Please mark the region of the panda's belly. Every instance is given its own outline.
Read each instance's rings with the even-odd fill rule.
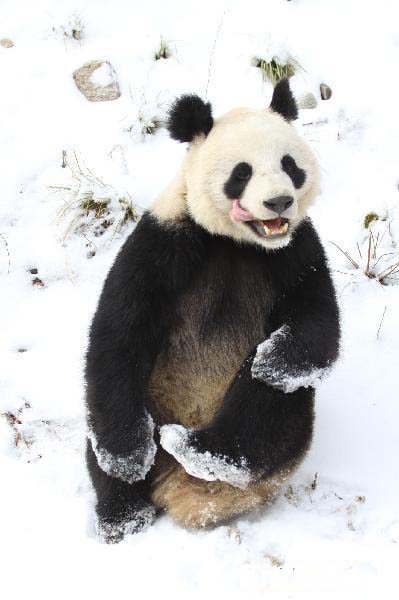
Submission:
[[[238,260],[230,261],[215,261],[197,280],[193,288],[178,301],[176,325],[171,333],[167,349],[157,359],[150,382],[150,409],[157,424],[177,423],[196,428],[209,424],[217,411],[229,386],[243,361],[252,348],[264,340],[267,329],[267,322],[272,300],[268,283],[262,272],[261,266],[255,261],[248,266],[247,262]]]

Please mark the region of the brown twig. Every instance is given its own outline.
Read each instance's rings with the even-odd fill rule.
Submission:
[[[383,313],[378,329],[376,337],[378,339],[382,324],[386,313],[387,308],[387,304],[384,309]]]
[[[339,245],[334,242],[330,240],[331,245],[332,244],[343,253],[346,257],[352,264],[355,268],[359,269],[359,265],[355,262],[349,254],[349,253],[343,250]]]
[[[7,274],[10,274],[11,266],[10,256],[9,249],[7,241],[4,236],[0,233],[0,236],[3,240],[5,245],[8,258],[8,270]]]
[[[216,34],[211,52],[208,67],[208,76],[205,93],[205,98],[207,98],[208,94],[209,85],[211,77],[212,63],[213,57],[216,47],[217,42],[218,40],[225,16],[226,11],[224,11],[220,20]]]

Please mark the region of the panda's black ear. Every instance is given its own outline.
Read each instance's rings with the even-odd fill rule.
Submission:
[[[189,95],[183,95],[175,100],[169,112],[167,123],[167,127],[172,138],[181,142],[191,142],[195,136],[202,133],[206,136],[212,128],[213,124],[212,110],[210,102],[206,103],[197,95],[193,94]]]
[[[295,99],[290,88],[288,78],[285,77],[278,82],[275,86],[270,106],[273,111],[278,113],[290,122],[298,118],[298,110]]]

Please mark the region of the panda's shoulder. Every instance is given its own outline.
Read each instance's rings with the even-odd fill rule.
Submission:
[[[308,274],[318,273],[320,275],[329,271],[325,252],[319,236],[311,220],[307,217],[300,224],[295,231],[290,244],[280,250],[274,255],[269,256],[268,268],[272,274],[274,282],[283,289],[297,288],[298,283],[308,277]]]
[[[162,282],[164,284],[179,286],[182,280],[186,281],[193,269],[200,267],[204,260],[207,246],[206,233],[203,229],[199,227],[189,218],[165,222],[161,221],[149,211],[145,211],[133,231],[126,240],[119,252],[108,276],[108,280],[120,282],[130,280],[134,278],[151,285]]]
[[[190,245],[194,245],[197,243],[204,242],[206,236],[206,232],[188,217],[176,220],[161,220],[151,212],[147,210],[143,214],[132,233],[130,234],[122,248],[121,252],[125,254],[140,255],[140,252],[159,254],[168,250],[176,252],[180,251],[188,250]]]
[[[326,257],[325,252],[319,235],[311,219],[308,217],[300,223],[295,232],[292,243],[289,247],[289,251],[308,263],[319,262],[326,262]]]

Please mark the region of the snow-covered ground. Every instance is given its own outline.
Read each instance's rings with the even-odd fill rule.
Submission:
[[[94,598],[151,596],[262,598],[397,598],[399,523],[398,417],[399,291],[392,268],[399,259],[398,71],[399,63],[399,9],[394,1],[319,0],[195,1],[77,0],[2,0],[0,7],[0,37],[13,40],[12,48],[0,47],[0,145],[1,167],[0,194],[0,446],[1,482],[0,505],[1,597],[38,599],[85,597]],[[90,491],[83,461],[84,420],[82,370],[87,330],[107,270],[134,223],[123,224],[122,202],[131,202],[140,212],[174,175],[185,149],[169,139],[163,128],[144,136],[140,131],[163,119],[170,101],[181,92],[194,91],[213,102],[215,116],[237,105],[268,106],[272,89],[251,62],[253,56],[284,59],[291,54],[304,69],[291,80],[296,95],[311,91],[319,100],[316,110],[302,110],[297,126],[318,154],[323,172],[323,191],[311,212],[330,258],[342,312],[343,345],[340,363],[318,389],[315,440],[306,462],[278,500],[261,512],[208,532],[185,532],[164,515],[151,528],[113,547],[100,544],[94,536]],[[117,101],[90,103],[76,88],[71,74],[88,60],[108,59],[116,73],[122,94]],[[78,211],[83,199],[108,200],[106,226]],[[173,55],[166,60],[153,60],[162,36]],[[331,85],[332,99],[320,101],[319,83]],[[371,211],[379,217],[365,230],[364,219]],[[365,276],[371,230],[370,273]]]

